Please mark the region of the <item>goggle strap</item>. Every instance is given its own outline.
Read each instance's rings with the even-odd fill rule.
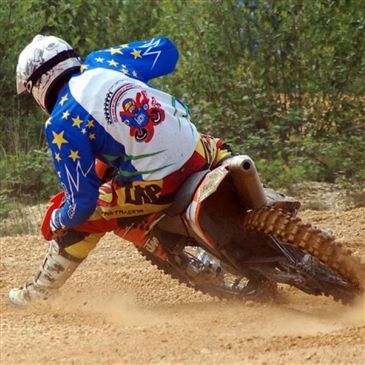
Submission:
[[[74,50],[66,50],[59,53],[55,56],[41,65],[41,66],[36,69],[28,79],[26,83],[26,87],[29,93],[31,90],[33,86],[42,76],[44,74],[50,70],[55,66],[61,62],[70,58],[78,58],[78,56]]]

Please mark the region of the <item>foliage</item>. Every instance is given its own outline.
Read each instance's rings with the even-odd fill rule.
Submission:
[[[15,156],[11,155],[4,155],[0,160],[0,204],[2,208],[0,216],[6,216],[14,204],[14,198],[21,197],[23,202],[34,203],[38,201],[47,199],[56,192],[57,186],[57,179],[52,169],[50,169],[50,157],[47,151],[43,150],[32,150],[27,153],[21,153]]]
[[[0,148],[10,155],[26,158],[25,164],[7,156],[0,164],[14,181],[11,190],[21,194],[40,192],[42,197],[48,194],[53,186],[44,181],[34,185],[26,181],[25,177],[34,176],[26,165],[40,158],[37,152],[44,147],[42,116],[30,98],[16,96],[14,89],[15,66],[19,51],[38,33],[58,35],[73,44],[81,56],[86,56],[92,50],[139,39],[163,35],[172,38],[180,50],[178,69],[173,75],[155,81],[156,85],[180,97],[191,108],[193,119],[201,131],[225,138],[238,151],[250,154],[258,163],[260,171],[269,182],[277,186],[283,186],[300,180],[349,181],[364,184],[365,159],[361,157],[365,148],[364,94],[365,60],[365,2],[354,0],[279,0],[275,1],[253,0],[22,0],[3,0],[0,11],[0,57],[0,124],[2,131],[0,138]],[[45,163],[46,175],[51,174]],[[29,187],[21,188],[22,183]]]

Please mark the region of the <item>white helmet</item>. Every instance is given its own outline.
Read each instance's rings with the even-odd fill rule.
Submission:
[[[38,104],[46,113],[50,114],[51,110],[49,105],[51,97],[56,97],[51,95],[52,88],[65,76],[79,70],[81,63],[79,58],[73,49],[68,43],[61,39],[53,36],[36,35],[30,44],[25,47],[19,56],[16,74],[17,89],[17,93],[20,94],[26,91],[32,94]]]

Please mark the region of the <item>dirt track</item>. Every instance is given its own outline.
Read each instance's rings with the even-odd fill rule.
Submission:
[[[164,276],[138,255],[137,251],[127,243],[110,235],[105,238],[64,287],[59,298],[53,302],[34,309],[18,310],[8,305],[4,297],[11,286],[22,283],[28,275],[36,270],[42,258],[46,244],[39,236],[0,237],[1,250],[0,281],[1,341],[0,364],[18,364],[251,364],[365,364],[365,305],[362,297],[354,308],[345,307],[327,298],[309,296],[292,289],[282,289],[283,304],[265,304],[229,302],[218,302],[180,285]],[[319,226],[331,228],[340,241],[347,245],[365,261],[365,207],[350,211],[302,212],[301,217]]]

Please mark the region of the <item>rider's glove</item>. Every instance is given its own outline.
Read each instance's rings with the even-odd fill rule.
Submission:
[[[61,209],[55,209],[52,213],[50,221],[50,228],[53,233],[55,233],[59,231],[64,229],[66,227],[62,224],[61,219]]]

